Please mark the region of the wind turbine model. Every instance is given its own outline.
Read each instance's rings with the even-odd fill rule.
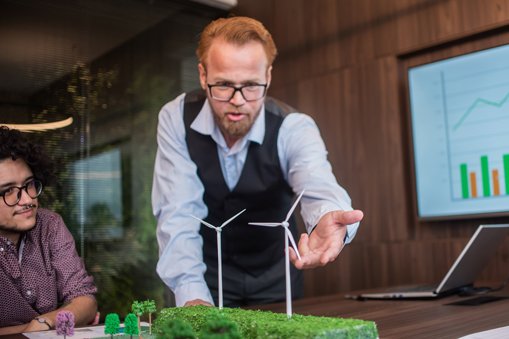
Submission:
[[[246,208],[231,218],[225,222],[219,227],[216,227],[192,215],[189,215],[196,219],[206,226],[215,230],[217,234],[217,240],[218,262],[218,295],[219,309],[222,310],[223,308],[223,297],[222,274],[222,268],[221,235],[222,228],[225,226],[246,210]]]
[[[289,249],[289,245],[288,240],[289,238],[295,251],[299,259],[301,259],[299,252],[292,234],[289,229],[289,225],[288,221],[293,212],[302,196],[305,190],[303,190],[291,208],[287,215],[285,220],[280,223],[274,223],[252,222],[248,223],[251,225],[273,227],[282,226],[285,230],[285,264],[286,286],[286,296],[287,316],[289,319],[292,315],[292,309],[291,286],[290,268]]]

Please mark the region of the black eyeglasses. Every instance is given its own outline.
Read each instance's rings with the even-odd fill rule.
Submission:
[[[36,198],[41,194],[43,186],[39,180],[33,180],[21,187],[11,187],[1,192],[0,196],[2,196],[4,201],[6,205],[12,207],[16,205],[20,201],[23,188],[32,199]]]
[[[255,101],[263,98],[266,92],[267,84],[261,84],[247,85],[238,87],[227,85],[213,85],[207,84],[212,98],[219,101],[230,101],[234,96],[237,91],[239,90],[243,97],[247,101]]]

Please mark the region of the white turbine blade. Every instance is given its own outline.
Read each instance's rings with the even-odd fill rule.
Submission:
[[[251,225],[262,226],[273,227],[282,226],[282,223],[271,223],[255,222],[251,222],[247,224]]]
[[[301,259],[298,248],[296,244],[293,236],[291,232],[288,228],[285,228],[286,230],[291,243],[300,261]]]
[[[196,219],[206,226],[213,229],[216,229],[216,227],[196,217],[192,215],[189,215],[192,217]]]
[[[238,216],[244,212],[245,211],[247,210],[245,209],[243,210],[225,222],[219,227],[222,228],[227,225],[227,224],[233,220]]]
[[[296,200],[292,207],[288,213],[286,218],[285,221],[288,221],[293,212],[298,204],[301,198],[305,191],[305,189],[303,189],[303,190],[299,196]]]

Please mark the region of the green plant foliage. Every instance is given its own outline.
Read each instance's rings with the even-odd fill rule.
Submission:
[[[240,339],[241,337],[237,327],[236,323],[223,313],[218,311],[214,310],[207,314],[206,321],[201,330],[199,334],[199,339]]]
[[[143,315],[145,312],[145,307],[143,302],[134,301],[131,307],[132,312],[139,317]]]
[[[106,316],[105,323],[105,328],[104,333],[106,334],[110,334],[112,339],[114,334],[118,334],[120,331],[120,326],[119,328],[120,323],[119,316],[116,314],[109,314]]]
[[[161,329],[157,336],[157,339],[195,339],[196,335],[189,324],[178,318],[171,318],[166,321],[161,327]]]
[[[124,333],[131,336],[131,339],[133,335],[137,335],[139,334],[137,317],[133,314],[129,313],[125,319],[124,326]]]
[[[286,314],[267,312],[256,310],[246,310],[226,307],[220,312],[223,316],[228,317],[235,322],[242,338],[250,339],[258,338],[263,339],[290,338],[294,339],[307,338],[333,338],[348,339],[352,338],[367,339],[373,339],[378,338],[378,333],[374,322],[353,319],[307,316],[295,314],[288,320]],[[157,319],[154,323],[154,332],[159,333],[165,321],[174,318],[182,319],[190,324],[194,332],[199,333],[203,328],[211,312],[217,312],[215,308],[204,306],[194,306],[190,307],[169,308],[159,311]]]
[[[154,300],[150,301],[148,300],[144,302],[144,305],[146,312],[151,313],[157,312],[156,311],[156,305]]]
[[[156,132],[158,119],[155,113],[167,102],[177,95],[178,88],[175,81],[155,72],[152,68],[140,63],[135,69],[135,77],[129,81],[119,81],[119,76],[126,76],[126,65],[103,63],[105,67],[77,62],[71,71],[64,66],[60,71],[59,79],[33,96],[33,100],[28,109],[33,123],[46,123],[73,118],[73,125],[53,131],[31,133],[30,138],[46,147],[57,163],[57,180],[54,185],[45,187],[39,199],[40,206],[59,213],[74,237],[78,253],[84,260],[88,273],[93,276],[98,292],[95,296],[103,314],[116,313],[122,318],[126,316],[133,300],[142,300],[151,297],[159,304],[164,304],[164,292],[167,288],[153,268],[158,262],[158,249],[155,229],[157,222],[152,214],[150,199],[155,155],[157,150]],[[73,189],[73,185],[78,185],[81,179],[76,179],[74,163],[117,148],[121,148],[122,216],[114,216],[106,204],[99,203],[86,210],[80,209],[80,200],[87,197],[79,190]],[[122,229],[122,239],[107,236],[112,229]],[[103,121],[115,120],[114,126]],[[89,122],[93,133],[87,134]],[[84,135],[87,142],[80,140]]]
[[[137,319],[138,329],[141,334],[141,324],[140,326],[141,321],[140,317],[145,313],[145,303],[136,301],[134,301],[131,307],[133,313],[137,316]]]
[[[152,313],[156,312],[156,305],[154,300],[151,301],[147,300],[143,302],[144,310],[149,313],[149,334],[153,333],[152,332],[152,319],[151,317]]]

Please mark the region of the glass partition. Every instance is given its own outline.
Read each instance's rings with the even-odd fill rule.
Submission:
[[[163,105],[181,93],[199,87],[196,51],[199,32],[212,20],[226,16],[226,12],[190,1],[90,0],[11,0],[0,3],[0,123],[16,126],[47,147],[58,164],[58,179],[55,185],[46,188],[40,198],[40,206],[59,213],[74,236],[78,253],[84,259],[88,272],[93,275],[99,291],[97,295],[102,322],[107,314],[114,312],[124,318],[134,300],[155,300],[158,309],[171,305],[171,295],[155,271],[158,258],[158,248],[156,236],[156,221],[152,214],[151,193],[154,160],[157,148],[156,133],[158,112]]]

